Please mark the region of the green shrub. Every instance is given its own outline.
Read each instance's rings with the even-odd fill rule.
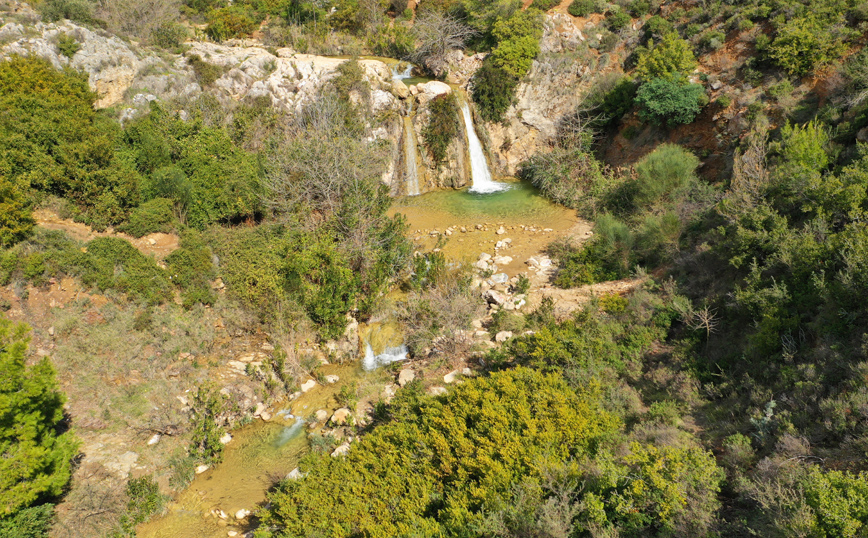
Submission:
[[[136,538],[135,527],[146,521],[152,516],[160,512],[168,498],[160,494],[158,484],[149,476],[143,477],[129,479],[126,486],[127,504],[125,512],[121,516],[118,524],[119,528],[116,532],[112,533],[110,538]]]
[[[674,33],[675,31],[673,24],[660,15],[655,15],[648,19],[644,25],[645,37],[650,39],[655,37],[660,39],[667,35]]]
[[[684,78],[694,70],[697,64],[693,52],[688,43],[673,32],[665,34],[658,43],[650,42],[648,47],[640,47],[637,51],[637,60],[635,72],[637,77],[644,81],[661,78],[680,79]]]
[[[699,165],[699,159],[692,153],[678,145],[666,143],[659,146],[636,163],[636,179],[635,196],[633,202],[637,208],[647,207],[663,199],[674,201],[683,199],[687,191],[696,179],[695,172]]]
[[[171,300],[172,292],[167,274],[158,266],[154,260],[143,255],[127,241],[115,238],[106,237],[95,239],[87,244],[87,254],[83,257],[75,256],[76,263],[69,268],[80,276],[83,283],[96,287],[101,290],[113,289],[127,294],[131,300],[139,300],[149,304],[158,304]],[[63,269],[67,253],[61,253],[61,257],[52,259]]]
[[[94,110],[95,95],[90,91],[85,74],[71,71],[57,71],[47,61],[34,57],[15,57],[0,63],[0,110],[5,111],[0,117],[0,169],[7,180],[21,189],[31,188],[67,199],[75,208],[80,218],[100,230],[123,220],[127,210],[138,202],[138,175],[128,162],[116,154],[118,126],[106,116]]]
[[[637,92],[635,100],[640,108],[640,116],[643,120],[672,127],[681,124],[691,123],[702,109],[705,93],[702,85],[683,82],[666,78],[655,78],[641,85]]]
[[[261,20],[257,15],[257,13],[248,6],[236,4],[228,7],[216,9],[212,11],[208,14],[208,25],[205,31],[208,36],[217,41],[222,41],[227,39],[248,37],[253,32],[257,29]]]
[[[709,30],[701,35],[699,39],[699,45],[704,48],[710,50],[716,50],[722,47],[725,43],[726,36],[724,32],[717,30]]]
[[[37,5],[41,15],[44,20],[51,22],[67,19],[80,23],[87,24],[92,24],[96,22],[93,15],[93,4],[87,0],[45,0]]]
[[[606,24],[609,29],[614,32],[617,32],[627,27],[631,21],[630,15],[621,9],[614,9],[609,12],[606,18]]]
[[[359,533],[370,536],[396,536],[409,533],[454,535],[480,525],[486,511],[500,507],[509,497],[511,488],[526,478],[536,477],[539,460],[562,461],[572,454],[590,454],[596,439],[617,429],[617,419],[599,409],[583,395],[576,395],[556,376],[545,376],[527,369],[515,369],[465,381],[439,400],[422,394],[420,390],[406,389],[383,411],[393,418],[372,430],[345,457],[333,458],[326,454],[308,457],[300,467],[308,473],[304,480],[282,482],[270,495],[270,509],[263,514],[265,526],[277,525],[293,536],[322,533],[345,538]],[[334,513],[338,491],[342,491],[340,523],[329,519],[328,514]]]
[[[188,35],[187,28],[182,24],[171,22],[164,22],[152,31],[150,38],[151,43],[159,47],[172,50],[178,48],[184,42]]]
[[[715,102],[721,109],[726,109],[730,107],[732,103],[732,99],[729,95],[723,94],[718,97]]]
[[[472,81],[472,93],[474,102],[478,105],[478,110],[483,119],[490,122],[498,122],[502,121],[506,112],[512,104],[514,99],[514,93],[519,81],[489,61],[484,61],[482,66],[475,74]]]
[[[0,538],[44,538],[49,535],[54,517],[54,504],[42,504],[36,506],[25,508],[5,517],[0,516]]]
[[[0,175],[0,248],[10,247],[27,236],[35,223],[29,205],[20,191],[12,182]]]
[[[148,234],[160,232],[167,233],[171,232],[175,229],[176,221],[174,214],[174,201],[164,198],[154,198],[134,209],[130,214],[128,221],[118,226],[118,230],[129,234],[135,237],[141,237]]]
[[[789,79],[785,79],[771,86],[767,92],[769,96],[778,101],[790,96],[794,90],[794,86]]]
[[[182,290],[182,300],[185,308],[190,308],[196,304],[212,305],[216,300],[216,296],[212,290],[210,281],[216,277],[213,259],[213,253],[196,231],[191,230],[184,234],[181,244],[181,248],[171,253],[165,260],[169,274],[169,279]]]
[[[559,5],[561,0],[533,0],[530,7],[543,11],[547,11]]]
[[[225,446],[219,441],[225,431],[221,417],[228,409],[228,403],[222,394],[207,386],[205,387],[198,387],[192,398],[191,407],[191,435],[189,451],[190,456],[196,460],[208,464],[219,463],[222,459],[222,453]]]
[[[634,241],[633,235],[628,226],[611,215],[605,214],[598,218],[594,229],[595,235],[578,248],[566,248],[552,253],[560,259],[559,270],[553,284],[562,288],[568,288],[623,278],[629,274],[631,251]]]
[[[651,10],[652,6],[650,0],[632,0],[628,6],[629,13],[635,18],[640,18],[648,14]]]
[[[575,17],[585,17],[593,13],[599,13],[603,11],[604,7],[602,0],[573,0],[569,6],[568,9],[569,14]]]
[[[543,34],[542,14],[533,8],[525,11],[516,11],[511,17],[496,21],[492,30],[492,35],[497,41],[497,46],[493,49],[491,54],[494,65],[511,77],[517,80],[522,79],[530,69],[533,61],[539,53],[540,49],[539,41]]]
[[[817,18],[812,16],[795,18],[788,22],[779,29],[776,36],[768,48],[768,54],[774,63],[792,75],[805,76],[816,68],[826,64],[840,57],[846,49],[843,39],[838,33],[829,31],[829,27]]]
[[[460,133],[460,125],[459,112],[455,95],[452,93],[435,98],[429,102],[430,119],[424,128],[422,134],[424,141],[434,160],[438,165],[445,160],[448,146]]]
[[[71,59],[75,54],[81,48],[81,44],[73,37],[67,34],[61,34],[57,39],[57,46],[60,53],[64,56]]]
[[[210,86],[219,78],[223,75],[223,68],[217,65],[205,61],[199,56],[195,54],[191,54],[187,56],[187,63],[193,68],[194,74],[199,84],[204,87]]]

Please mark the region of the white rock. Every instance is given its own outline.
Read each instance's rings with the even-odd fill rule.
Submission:
[[[488,290],[486,293],[486,298],[489,303],[499,305],[506,303],[506,298],[500,293],[494,290]]]
[[[328,411],[324,409],[320,409],[315,412],[315,418],[317,422],[325,422],[329,417]]]
[[[219,442],[224,445],[228,444],[232,439],[232,435],[227,432],[222,436],[220,437]]]
[[[300,472],[299,468],[297,467],[291,471],[287,474],[285,478],[288,480],[297,480],[304,477],[305,474]]]
[[[475,262],[474,266],[478,269],[482,271],[486,271],[489,269],[489,265],[487,261],[481,260],[476,262]]]
[[[347,420],[351,413],[350,409],[346,408],[340,408],[334,412],[329,421],[337,425],[341,425],[346,424]]]
[[[498,343],[502,343],[513,337],[513,333],[510,331],[501,331],[496,334],[495,339]]]
[[[509,276],[504,273],[498,273],[491,276],[489,280],[493,284],[506,284],[509,280]],[[509,258],[510,262],[513,259]]]
[[[235,518],[238,520],[242,520],[246,518],[250,513],[250,511],[246,509],[239,509],[235,514]]]
[[[233,537],[238,536],[239,532],[234,530],[231,530],[227,531],[227,536],[229,537]]]
[[[317,382],[313,379],[309,379],[302,384],[300,388],[303,393],[305,393],[309,391],[314,388],[317,384]]]
[[[158,444],[162,436],[159,434],[154,434],[149,440],[147,443],[148,446],[152,446]]]
[[[204,465],[204,464],[196,467],[195,472],[197,474],[201,474],[208,470],[211,467],[208,465]]]
[[[490,254],[486,253],[481,253],[479,256],[478,260],[483,261],[487,261],[492,259],[492,257]]]
[[[513,258],[508,256],[498,256],[493,259],[493,260],[498,266],[507,265],[509,265],[513,260]]]
[[[415,372],[411,369],[402,369],[399,373],[397,382],[399,386],[403,387],[415,379]]]
[[[325,375],[325,379],[329,384],[333,384],[339,381],[339,376],[335,375],[327,375],[326,377]]]
[[[449,374],[444,375],[443,379],[445,383],[450,384],[455,382],[460,374],[458,370],[454,370],[454,371],[447,373]]]
[[[428,388],[428,393],[434,396],[438,396],[447,394],[448,392],[446,388],[444,387],[434,386]]]
[[[331,454],[332,457],[338,457],[347,454],[350,448],[350,443],[343,443],[334,450]]]
[[[506,229],[502,226],[501,226],[497,229],[496,234],[499,235],[503,235],[506,233]]]

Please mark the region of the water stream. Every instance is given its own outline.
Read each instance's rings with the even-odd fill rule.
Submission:
[[[509,189],[509,185],[501,182],[495,182],[492,178],[484,151],[475,130],[472,116],[468,105],[466,101],[462,100],[461,105],[466,134],[471,165],[472,185],[470,189],[471,193],[486,194],[495,193]]]
[[[404,171],[405,181],[405,190],[407,195],[412,196],[416,196],[420,194],[420,190],[418,178],[417,157],[417,145],[415,131],[412,121],[412,110],[408,115],[403,118],[404,124],[404,130],[403,141],[405,161]]]

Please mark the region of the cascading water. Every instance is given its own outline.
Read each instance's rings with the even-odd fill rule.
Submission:
[[[392,78],[396,80],[403,80],[408,79],[413,77],[412,72],[414,68],[414,64],[406,64],[406,66],[402,71],[398,68],[404,64],[395,64],[392,68]]]
[[[499,192],[508,189],[508,185],[493,181],[482,146],[476,133],[471,113],[468,105],[466,101],[462,101],[461,105],[471,163],[471,167],[472,185],[468,191],[472,193],[485,194]]]
[[[363,370],[370,371],[382,366],[407,359],[409,351],[406,345],[402,345],[395,347],[386,347],[381,354],[375,354],[373,348],[370,343],[366,343],[365,351],[365,355],[362,362]]]
[[[415,131],[412,122],[412,115],[404,116],[404,151],[405,159],[404,174],[405,178],[406,194],[410,196],[416,196],[420,194],[418,175],[416,152],[416,140]]]

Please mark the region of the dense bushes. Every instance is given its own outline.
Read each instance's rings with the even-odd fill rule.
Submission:
[[[569,6],[568,9],[569,14],[576,17],[585,17],[590,14],[593,13],[601,12],[603,8],[603,4],[598,0],[573,0]]]
[[[779,29],[775,38],[769,47],[768,56],[779,66],[792,75],[807,75],[815,68],[828,63],[841,56],[846,49],[843,38],[839,32],[830,32],[828,26],[813,16],[797,18],[788,22]]]
[[[436,163],[441,164],[445,159],[448,146],[460,133],[460,127],[459,112],[455,95],[452,93],[436,98],[429,103],[430,118],[422,133],[425,144]]]
[[[123,221],[129,208],[137,203],[138,173],[114,153],[120,129],[106,117],[94,111],[93,104],[95,96],[88,88],[86,76],[70,71],[56,71],[46,60],[16,57],[0,63],[0,147],[0,169],[7,180],[21,189],[31,188],[43,193],[61,196],[69,200],[87,222],[100,229]]]
[[[623,528],[640,533],[659,527],[673,530],[680,527],[687,503],[701,504],[703,509],[713,508],[719,474],[710,455],[695,448],[656,448],[636,442],[617,449],[618,418],[600,408],[595,388],[573,391],[557,376],[519,368],[464,382],[441,399],[423,395],[416,387],[403,390],[393,403],[379,411],[382,422],[353,447],[345,459],[313,454],[301,466],[308,476],[298,481],[284,481],[270,496],[271,508],[265,515],[265,524],[276,526],[279,537],[324,532],[337,536],[349,536],[360,531],[370,536],[392,536],[413,531],[457,536],[484,536],[498,528],[517,528],[541,515],[544,505],[559,502],[563,514],[557,523],[566,529]],[[544,480],[549,480],[549,489],[532,497],[519,495],[519,491],[538,491]],[[339,497],[342,517],[338,521],[331,517]],[[523,509],[530,512],[517,520]]]

